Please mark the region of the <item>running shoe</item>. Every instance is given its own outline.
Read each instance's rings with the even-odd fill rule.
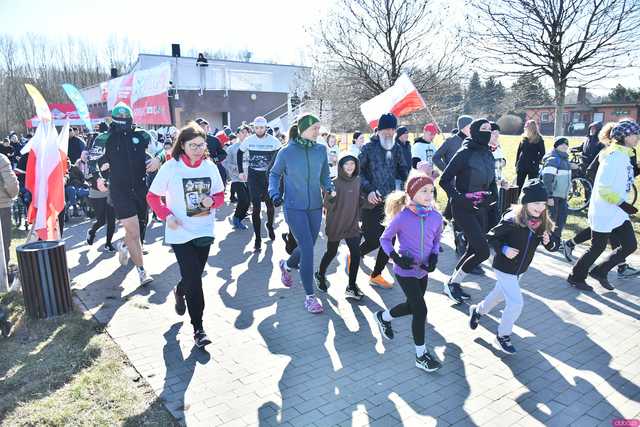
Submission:
[[[104,249],[105,252],[109,252],[111,253],[116,252],[116,248],[114,248],[112,244],[108,243],[110,244],[105,244],[103,249]]]
[[[383,287],[381,288],[389,289],[393,287],[393,284],[389,282],[380,274],[380,275],[370,277],[370,284],[374,286]]]
[[[568,262],[573,263],[575,262],[575,258],[573,256],[573,251],[575,248],[575,244],[570,241],[572,240],[566,240],[562,242],[563,246],[563,247],[562,251],[565,258]]]
[[[381,335],[387,339],[391,341],[394,337],[394,333],[392,327],[391,322],[385,321],[382,316],[384,310],[380,310],[375,313],[375,319],[379,327]]]
[[[352,286],[348,287],[345,292],[345,298],[348,299],[360,300],[363,298],[364,294],[359,288],[356,284]]]
[[[240,230],[247,230],[247,226],[243,224],[239,218],[235,217],[234,216],[232,221],[233,223],[233,229]]]
[[[463,301],[463,300],[459,293],[460,287],[459,283],[454,283],[448,282],[444,284],[443,289],[443,293],[449,297],[452,300],[459,304],[464,302]]]
[[[318,272],[316,272],[314,276],[317,282],[317,285],[318,289],[324,293],[327,293],[328,287],[325,275],[322,275]]]
[[[119,241],[116,245],[116,250],[118,251],[119,257],[119,261],[122,266],[126,266],[128,262],[129,258],[129,253],[127,248],[123,241]]]
[[[203,348],[207,345],[211,344],[212,341],[209,339],[204,330],[200,329],[194,333],[194,337],[195,345],[199,348]]]
[[[608,290],[613,290],[615,289],[610,283],[606,274],[600,272],[597,268],[593,268],[589,273],[589,276],[598,281],[601,286]]]
[[[507,354],[512,355],[516,353],[516,348],[512,345],[511,341],[510,336],[500,336],[496,335],[495,339],[495,343],[499,349],[503,352]]]
[[[454,286],[456,289],[457,294],[464,300],[468,300],[471,298],[470,295],[463,291],[460,284],[454,284]]]
[[[309,296],[305,298],[305,304],[304,302],[305,307],[309,313],[318,314],[323,312],[324,310],[322,305],[318,299],[314,296]]]
[[[573,275],[569,275],[567,279],[567,281],[570,285],[579,290],[586,291],[593,291],[593,289],[591,286],[587,284],[585,280],[579,280],[573,277]]]
[[[432,372],[440,369],[442,365],[441,362],[427,351],[424,352],[422,356],[418,357],[416,355],[416,361],[415,363],[416,367],[427,372]]]
[[[177,286],[173,289],[174,299],[175,297],[175,303],[174,308],[177,314],[181,316],[185,314],[186,310],[186,308],[185,295],[179,290]]]
[[[146,270],[138,268],[138,273],[140,281],[140,285],[143,286],[147,285],[153,282],[153,278],[146,272]]]
[[[620,279],[635,277],[640,275],[640,269],[636,269],[632,267],[625,263],[618,266],[617,273],[618,278],[622,278]]]
[[[94,242],[95,236],[95,234],[91,233],[91,229],[88,229],[86,233],[86,240],[87,244],[91,246]]]
[[[286,287],[290,287],[293,286],[294,282],[289,270],[288,269],[286,265],[286,261],[282,259],[279,263],[279,265],[281,273],[281,280],[282,284]]]
[[[472,330],[474,330],[477,328],[481,316],[478,311],[477,306],[478,305],[471,305],[469,308],[469,325]]]

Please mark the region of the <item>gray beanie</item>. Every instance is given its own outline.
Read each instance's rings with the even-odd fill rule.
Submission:
[[[460,131],[461,130],[472,123],[474,119],[470,116],[466,115],[462,115],[458,117],[457,122],[457,127]]]

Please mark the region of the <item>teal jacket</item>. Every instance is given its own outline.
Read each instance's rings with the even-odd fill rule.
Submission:
[[[332,192],[334,187],[330,177],[326,148],[322,145],[315,144],[305,145],[296,140],[291,140],[286,147],[282,148],[278,153],[269,175],[269,187],[268,191],[270,198],[283,197],[285,209],[310,210],[322,208],[323,202],[321,188],[328,192]],[[284,194],[281,194],[280,180],[284,180]]]

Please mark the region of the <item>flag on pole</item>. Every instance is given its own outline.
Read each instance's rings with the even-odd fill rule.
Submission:
[[[77,88],[71,84],[62,84],[63,88],[70,99],[73,103],[80,118],[85,124],[85,125],[89,131],[93,130],[89,112],[88,107],[85,101]]]
[[[42,121],[52,121],[52,115],[47,103],[42,95],[37,88],[30,84],[25,84],[26,89],[28,93],[32,99],[34,103],[36,110],[37,117]]]
[[[32,224],[37,236],[42,240],[55,240],[60,238],[58,216],[64,209],[65,204],[64,195],[64,178],[67,168],[66,162],[62,162],[66,155],[60,148],[62,138],[68,138],[68,122],[65,126],[65,130],[59,136],[52,121],[47,122],[41,122],[33,138],[27,164],[25,186],[32,193],[33,197],[27,216],[28,222]]]
[[[426,103],[407,75],[403,72],[393,85],[382,93],[361,105],[361,112],[372,129],[377,127],[377,123],[380,116],[385,113],[391,112],[397,117],[404,116],[416,111],[426,108]]]

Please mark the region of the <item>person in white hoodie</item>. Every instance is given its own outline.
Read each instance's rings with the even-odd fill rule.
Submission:
[[[607,290],[614,290],[607,277],[608,272],[636,250],[637,242],[630,217],[638,212],[637,208],[626,202],[635,177],[634,170],[631,160],[639,140],[640,126],[633,120],[621,120],[620,122],[604,127],[610,129],[607,136],[611,141],[610,145],[599,154],[600,166],[596,175],[588,212],[588,218],[592,233],[592,245],[575,264],[571,274],[567,280],[571,285],[581,290],[593,290],[585,281],[588,274]],[[616,238],[620,244],[611,254],[589,271],[591,267],[603,252],[611,236]]]

